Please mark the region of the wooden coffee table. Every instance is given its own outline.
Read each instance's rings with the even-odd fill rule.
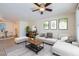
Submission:
[[[44,44],[43,41],[42,41],[38,39],[28,38],[28,41],[27,41],[25,46],[36,53],[36,54],[41,50],[44,48]]]

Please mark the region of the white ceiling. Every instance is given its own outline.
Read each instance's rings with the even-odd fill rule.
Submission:
[[[43,15],[41,15],[38,11],[34,12],[32,12],[32,8],[33,9],[37,6],[32,3],[0,3],[0,16],[10,20],[17,20],[15,19],[21,20],[25,20],[34,19],[38,19],[47,18],[47,17],[59,15],[64,14],[74,13],[76,9],[77,4],[73,3],[54,3],[48,6],[50,8],[54,10],[51,12],[45,11]]]

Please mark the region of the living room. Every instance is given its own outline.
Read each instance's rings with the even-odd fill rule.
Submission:
[[[78,46],[79,46],[78,39],[79,39],[79,37],[78,37],[79,33],[78,33],[78,18],[79,18],[78,15],[79,14],[79,9],[78,10],[79,6],[78,3],[55,3],[53,4],[53,3],[41,3],[39,4],[39,3],[20,3],[18,4],[18,3],[9,3],[7,4],[7,3],[2,3],[2,4],[0,4],[0,14],[1,16],[0,16],[0,30],[2,31],[0,32],[0,44],[1,46],[0,47],[1,51],[0,51],[1,52],[0,55],[3,55],[3,56],[6,55],[6,56],[24,56],[25,54],[27,56],[29,55],[29,56],[55,56],[55,55],[64,55],[67,56],[67,55],[74,56],[74,55],[79,55],[79,53],[75,53],[78,52],[79,50],[78,50],[79,49]],[[44,45],[42,46],[43,48],[37,48],[36,52],[31,50],[35,48],[30,48],[29,50],[27,46],[25,47],[25,44],[27,45],[30,42],[32,43],[33,46],[35,44],[35,45],[38,45],[42,43]],[[68,47],[69,50],[71,48],[76,47],[71,51],[70,52],[67,49],[66,50],[64,48],[66,46],[67,47],[69,45],[70,47]],[[57,49],[59,49],[59,50],[57,50],[58,52],[56,52],[54,48],[56,44],[60,45],[60,46],[56,47]],[[39,5],[41,6],[40,8],[47,8],[47,9],[44,9],[45,10],[37,9]],[[59,48],[60,48],[60,46],[63,47],[63,48],[61,48],[61,49],[64,49],[65,52],[59,51],[60,49]],[[36,41],[35,41],[33,43],[32,38],[33,40],[35,39]],[[34,36],[34,33],[36,33],[37,35]],[[29,30],[25,28],[29,27]],[[72,51],[77,50],[75,52],[72,52]],[[27,36],[27,33],[29,34],[29,36]],[[64,45],[65,43],[67,43],[67,45]],[[29,42],[26,44],[26,41]],[[36,39],[40,39],[40,40],[36,40]],[[54,50],[54,54],[53,54],[53,50]],[[34,33],[32,32],[35,31]],[[50,10],[49,12],[48,10]],[[30,35],[29,33],[31,33]],[[65,42],[64,44],[63,42]],[[3,51],[5,51],[4,53]],[[19,51],[21,51],[20,53]],[[29,32],[26,32],[29,31]],[[2,7],[2,6],[4,6]],[[61,7],[61,6],[63,6]],[[60,41],[58,42],[58,41]],[[5,43],[3,44],[3,43]],[[46,6],[46,7],[45,7]],[[37,10],[36,9],[37,9]],[[29,14],[29,15],[28,14]],[[29,38],[30,38],[30,39]],[[34,46],[35,47],[35,46]],[[54,46],[54,47],[53,46]],[[64,46],[64,47],[63,47]],[[59,48],[58,47],[59,47]],[[59,53],[58,53],[59,52]],[[72,53],[71,52],[72,52]]]

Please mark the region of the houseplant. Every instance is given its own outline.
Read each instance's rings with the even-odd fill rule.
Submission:
[[[25,28],[26,32],[26,35],[28,38],[29,34],[29,33],[31,30],[30,26],[26,26],[26,30]]]
[[[29,26],[26,26],[26,36],[31,38],[35,39],[37,34],[37,30],[33,31]]]

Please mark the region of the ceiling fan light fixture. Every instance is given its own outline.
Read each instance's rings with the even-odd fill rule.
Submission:
[[[39,7],[34,10],[33,9],[33,13],[35,11],[39,11],[41,15],[42,14],[43,14],[44,11],[48,11],[51,12],[53,10],[49,8],[46,7],[48,6],[52,3],[40,3],[42,4],[38,3],[33,3],[37,6]]]
[[[38,9],[41,11],[45,11],[45,8],[40,7],[42,8]]]

